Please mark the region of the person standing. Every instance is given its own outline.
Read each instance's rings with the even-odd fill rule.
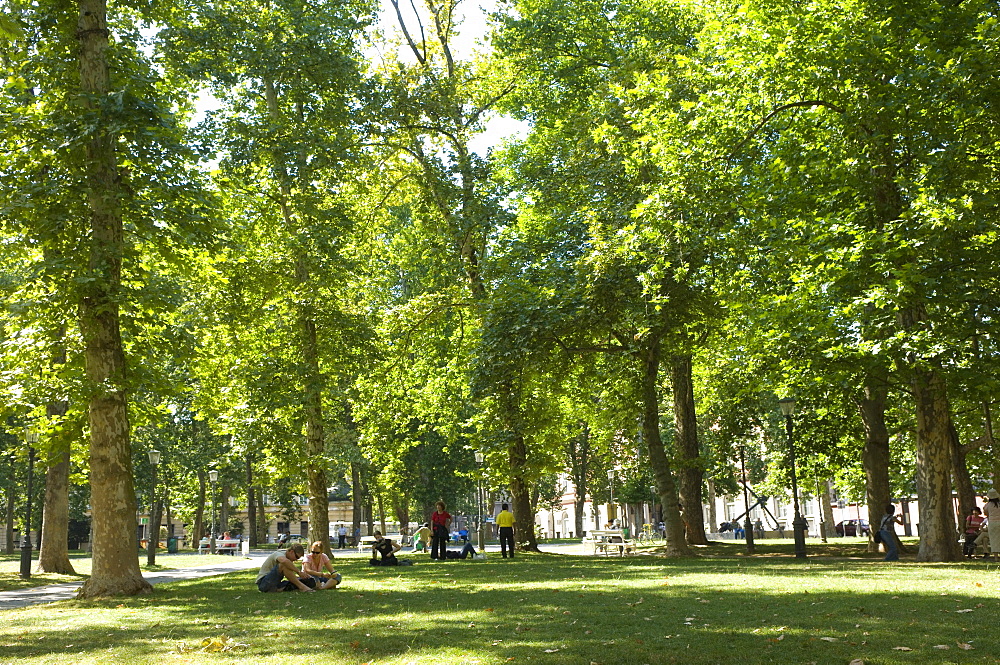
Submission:
[[[346,525],[342,524],[338,529],[338,548],[342,549],[346,548],[347,542],[347,529]]]
[[[973,507],[970,514],[966,518],[964,549],[964,555],[968,558],[972,558],[975,553],[975,542],[981,532],[982,526],[985,520],[982,516],[982,511],[977,507]]]
[[[888,504],[886,508],[886,512],[882,517],[880,521],[879,532],[886,551],[885,561],[896,561],[899,559],[898,548],[894,526],[897,523],[902,524],[902,520],[900,516],[895,515],[895,508],[893,504]]]
[[[496,516],[496,521],[499,531],[499,538],[502,556],[508,558],[508,548],[510,558],[514,558],[514,517],[508,508],[508,504],[504,503],[501,507],[501,512]]]
[[[446,555],[447,547],[450,536],[451,515],[446,510],[446,505],[442,500],[435,503],[436,510],[432,514],[431,525],[432,523],[432,536],[431,559],[445,559]]]
[[[1000,555],[1000,494],[995,489],[991,489],[987,494],[987,500],[984,506],[983,511],[987,521],[987,527],[989,539],[990,556],[995,559]]]

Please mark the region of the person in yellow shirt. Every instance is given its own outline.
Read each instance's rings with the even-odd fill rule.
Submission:
[[[496,516],[496,521],[499,531],[499,538],[502,556],[508,558],[508,548],[510,558],[514,558],[514,517],[508,508],[508,504],[504,503],[500,513]]]

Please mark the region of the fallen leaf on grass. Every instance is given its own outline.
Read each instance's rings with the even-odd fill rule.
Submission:
[[[829,642],[838,642],[839,640],[838,638],[830,637],[822,637],[818,639]]]
[[[554,653],[559,651],[559,649],[558,648],[555,648],[551,649],[546,649],[542,651],[545,653]]]
[[[951,647],[949,645],[941,644],[939,645],[934,645],[932,648],[940,650],[949,650]]]
[[[963,609],[959,610],[956,610],[956,613],[969,613],[974,611],[974,609]]]
[[[958,648],[965,650],[973,650],[974,648],[971,644],[965,643],[957,643]]]
[[[865,662],[861,659],[855,659],[851,661],[850,661],[849,665],[865,665]]]
[[[905,651],[910,652],[908,651],[913,651],[913,649],[905,646],[896,646],[898,647],[893,647],[893,650]]]

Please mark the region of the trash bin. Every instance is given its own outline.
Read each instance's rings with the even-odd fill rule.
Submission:
[[[178,539],[175,537],[170,537],[167,541],[167,549],[168,553],[178,553]]]

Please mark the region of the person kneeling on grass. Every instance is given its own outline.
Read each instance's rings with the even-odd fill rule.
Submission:
[[[383,537],[380,531],[376,530],[373,535],[376,540],[372,547],[372,558],[369,564],[377,566],[395,566],[400,564],[395,555],[400,548],[399,543],[393,543],[391,539],[387,539]],[[378,559],[379,555],[381,555],[381,560]]]
[[[310,552],[303,558],[302,572],[311,576],[316,582],[316,588],[321,590],[336,588],[342,580],[342,576],[333,567],[329,557],[324,553],[321,541],[315,541],[310,548]]]
[[[260,568],[257,580],[258,589],[262,592],[287,591],[294,589],[307,592],[315,591],[314,587],[316,583],[312,576],[301,573],[293,563],[304,556],[304,549],[301,544],[294,544],[285,551],[277,551],[268,556]]]

